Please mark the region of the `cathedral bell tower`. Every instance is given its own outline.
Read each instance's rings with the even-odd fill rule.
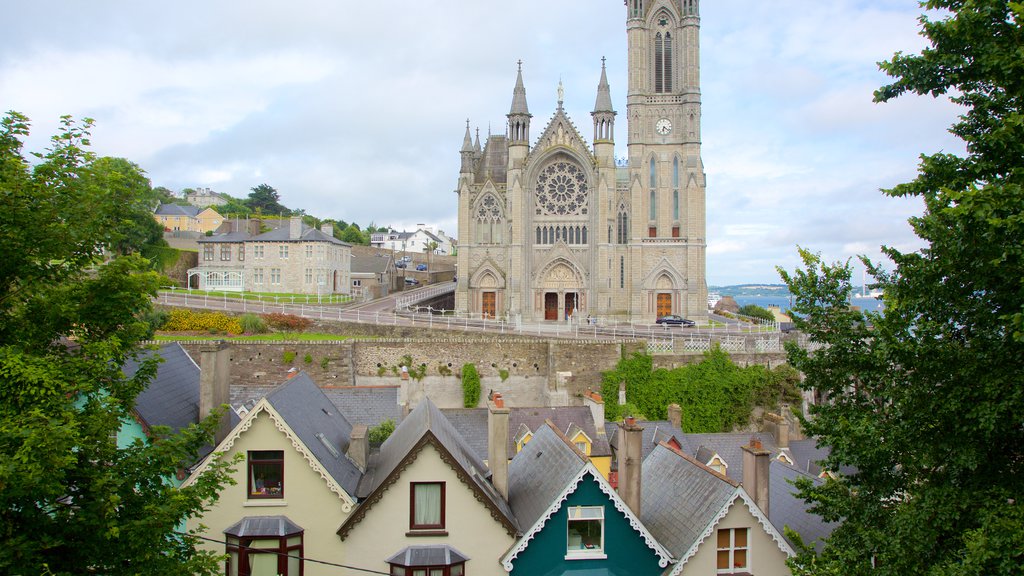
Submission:
[[[627,106],[631,212],[629,266],[636,283],[632,291],[631,316],[649,318],[670,314],[704,318],[706,313],[705,230],[705,177],[701,158],[699,50],[699,0],[627,0],[628,74]]]

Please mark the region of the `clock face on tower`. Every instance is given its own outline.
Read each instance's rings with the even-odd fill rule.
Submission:
[[[670,120],[666,118],[661,118],[663,119],[658,120],[655,127],[656,132],[661,135],[668,135],[672,130],[672,124]]]

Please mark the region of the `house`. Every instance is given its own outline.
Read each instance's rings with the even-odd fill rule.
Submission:
[[[184,485],[194,483],[214,461],[230,462],[237,457],[242,458],[233,475],[236,484],[223,487],[219,498],[202,516],[188,520],[187,529],[196,530],[206,539],[203,546],[215,552],[227,553],[227,574],[334,575],[337,568],[307,561],[303,558],[341,560],[338,540],[334,533],[356,507],[356,491],[364,470],[369,449],[365,425],[352,425],[304,372],[300,372],[262,398],[187,479]]]
[[[390,254],[379,254],[359,256],[353,255],[351,263],[352,292],[365,294],[368,299],[374,299],[386,296],[393,290],[400,287],[396,285],[397,279],[395,272],[394,257]]]
[[[509,465],[509,503],[525,532],[502,558],[502,565],[512,576],[555,574],[661,574],[672,560],[671,554],[659,543],[576,444],[550,421],[535,430],[533,436]]]
[[[181,231],[203,233],[217,229],[224,222],[224,218],[213,208],[201,208],[196,206],[172,204],[160,204],[154,213],[155,218],[166,231]]]
[[[463,574],[503,576],[504,572],[497,560],[520,535],[518,523],[502,492],[501,479],[492,486],[487,468],[443,414],[429,399],[425,398],[401,423],[370,461],[358,487],[359,505],[340,525],[337,531],[343,558],[359,558],[359,567],[400,576],[459,576]]]
[[[146,388],[137,396],[131,413],[132,419],[124,422],[117,436],[118,448],[125,448],[136,440],[150,437],[152,429],[158,426],[168,428],[171,434],[198,422],[210,414],[217,406],[210,402],[201,402],[201,388],[204,378],[200,368],[180,345],[175,342],[161,345],[158,349],[143,351],[136,359],[127,361],[122,367],[124,374],[130,377],[135,375],[146,359],[157,356],[163,359],[157,366],[155,375]],[[238,418],[232,411],[224,415],[221,427],[226,430],[238,423]],[[177,485],[185,478],[183,469],[177,477],[167,479]],[[199,453],[199,459],[203,458],[212,450],[213,446],[206,446]],[[217,347],[204,347],[203,355],[216,354]],[[216,373],[212,370],[205,374],[205,378],[214,378]],[[215,356],[211,356],[205,363],[212,366]]]
[[[550,422],[582,451],[607,480],[611,471],[612,452],[602,424],[604,419],[603,404],[597,416],[590,406],[530,407],[510,407],[509,432],[507,440],[507,453],[511,460],[530,442],[536,432]],[[487,410],[482,408],[465,409],[445,409],[444,413],[481,459],[487,459],[488,434],[487,429]]]
[[[396,252],[417,254],[424,253],[429,246],[436,245],[432,254],[445,255],[450,255],[452,248],[451,239],[442,232],[436,234],[433,227],[418,223],[417,230],[410,232],[405,231],[399,232],[392,230],[388,232],[371,234],[371,246],[390,250]]]
[[[262,233],[246,230],[235,230],[199,239],[199,266],[188,271],[189,286],[196,278],[199,289],[210,290],[263,292],[320,295],[351,293],[351,245],[334,238],[332,224],[325,224],[316,229],[303,225],[301,216],[293,216],[286,227],[275,228]]]
[[[228,200],[221,194],[215,192],[209,188],[198,188],[186,195],[186,201],[190,204],[202,208],[227,204]]]
[[[643,461],[640,475],[641,495],[641,520],[656,538],[665,545],[677,561],[667,576],[719,574],[771,576],[787,576],[791,573],[785,561],[795,553],[780,531],[768,519],[768,481],[769,453],[754,443],[744,452],[748,461],[746,467],[752,475],[747,487],[662,442]],[[635,462],[639,453],[640,433],[637,426],[623,426],[623,433],[635,435],[635,441],[625,440],[632,452],[628,461]],[[763,495],[764,503],[754,502]]]

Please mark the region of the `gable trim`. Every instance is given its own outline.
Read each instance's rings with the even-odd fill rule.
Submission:
[[[275,427],[289,439],[294,449],[300,453],[312,470],[321,476],[330,491],[336,494],[342,500],[342,511],[347,514],[355,507],[355,501],[334,479],[319,462],[312,453],[288,425],[284,419],[270,404],[266,398],[262,398],[256,405],[235,428],[199,466],[182,486],[191,485],[200,475],[204,473],[212,461],[220,458],[233,447],[242,434],[250,429],[259,414],[265,413],[269,416]]]
[[[664,568],[672,561],[672,556],[650,533],[592,464],[588,461],[574,479],[569,482],[564,490],[526,533],[509,550],[501,559],[502,566],[508,573],[514,569],[512,563],[522,551],[526,549],[530,541],[543,529],[547,522],[559,510],[570,495],[574,493],[586,475],[590,475],[597,483],[602,492],[606,494],[617,510],[623,514],[631,526],[644,540],[647,545],[659,558],[659,567]]]
[[[401,475],[417,458],[422,449],[428,444],[432,445],[446,464],[453,470],[462,483],[468,487],[476,499],[488,509],[493,519],[501,524],[509,535],[514,538],[518,535],[518,530],[508,518],[500,511],[470,476],[470,473],[463,468],[429,429],[409,451],[382,482],[366,497],[353,514],[348,516],[336,532],[341,540],[345,540],[352,528],[361,521],[372,506],[381,499],[386,491],[397,482]]]
[[[712,519],[698,538],[687,552],[679,561],[668,576],[678,576],[682,571],[685,565],[697,552],[700,546],[709,538],[716,527],[737,501],[741,500],[765,531],[776,543],[781,551],[789,557],[795,556],[795,552],[754,503],[742,487],[737,487],[732,496]]]

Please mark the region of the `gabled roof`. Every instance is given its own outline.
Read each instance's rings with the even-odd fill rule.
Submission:
[[[631,526],[659,558],[659,565],[664,568],[672,561],[672,555],[640,521],[596,468],[550,421],[534,432],[533,437],[509,466],[509,502],[525,532],[501,559],[506,572],[513,569],[512,562],[544,527],[547,521],[555,514],[586,477],[597,484],[617,510],[623,514]]]
[[[355,492],[361,474],[358,468],[346,455],[352,428],[350,424],[305,372],[300,372],[270,392],[255,405],[216,448],[216,453],[226,453],[252,425],[255,418],[265,414],[271,418],[276,428],[284,434],[294,447],[324,480],[330,490],[339,496],[343,503],[343,511],[349,512],[355,504]],[[188,486],[203,473],[210,462],[209,458],[201,463],[182,486]]]
[[[195,218],[200,212],[202,208],[190,205],[168,204],[161,204],[155,211],[155,215],[166,216],[181,216]]]
[[[349,516],[338,530],[338,534],[344,539],[348,533],[366,514],[383,495],[389,486],[395,482],[403,469],[414,460],[422,448],[430,444],[440,453],[442,458],[489,509],[494,518],[503,524],[510,535],[518,534],[518,526],[509,506],[487,480],[488,469],[443,414],[427,397],[405,418],[381,447],[379,453],[371,457],[366,473],[358,488],[358,496],[365,499],[353,514]]]
[[[312,241],[327,242],[338,245],[350,246],[350,244],[344,242],[331,235],[326,234],[318,229],[309,227],[303,224],[301,232],[298,238],[290,238],[290,226],[284,226],[276,228],[255,236],[249,240],[259,242],[308,242]]]
[[[819,446],[816,438],[808,438],[800,440],[790,440],[788,449],[795,468],[805,473],[818,477],[822,474],[824,470],[821,464],[830,454],[830,446]],[[856,468],[849,466],[843,466],[837,471],[841,474],[849,476],[857,472]]]
[[[777,529],[765,517],[738,483],[714,471],[690,456],[674,450],[664,443],[656,447],[644,461],[642,471],[641,505],[643,522],[679,561],[670,574],[677,575],[696,552],[699,545],[710,537],[718,523],[736,503],[742,502],[784,553],[791,556],[795,553]]]
[[[199,421],[200,368],[177,342],[162,345],[156,350],[147,350],[141,353],[137,360],[129,360],[121,367],[126,376],[133,376],[139,368],[143,360],[155,356],[159,356],[164,359],[157,367],[156,375],[146,388],[136,398],[134,411],[142,425],[147,428],[154,426],[169,426],[173,433]]]
[[[199,243],[241,243],[252,239],[252,236],[246,231],[233,231],[221,234],[216,234],[209,236],[202,236],[196,240]]]
[[[342,414],[305,372],[301,372],[267,395],[266,400],[277,412],[327,471],[349,495],[355,494],[361,475],[360,470],[345,454],[348,449],[352,426]]]
[[[829,536],[839,523],[824,521],[820,516],[809,511],[809,505],[796,495],[795,481],[800,478],[806,478],[816,485],[820,485],[824,482],[815,476],[807,474],[774,459],[769,466],[769,517],[773,525],[782,533],[787,526],[800,535],[805,544],[814,544],[819,553],[824,545],[823,539]]]

